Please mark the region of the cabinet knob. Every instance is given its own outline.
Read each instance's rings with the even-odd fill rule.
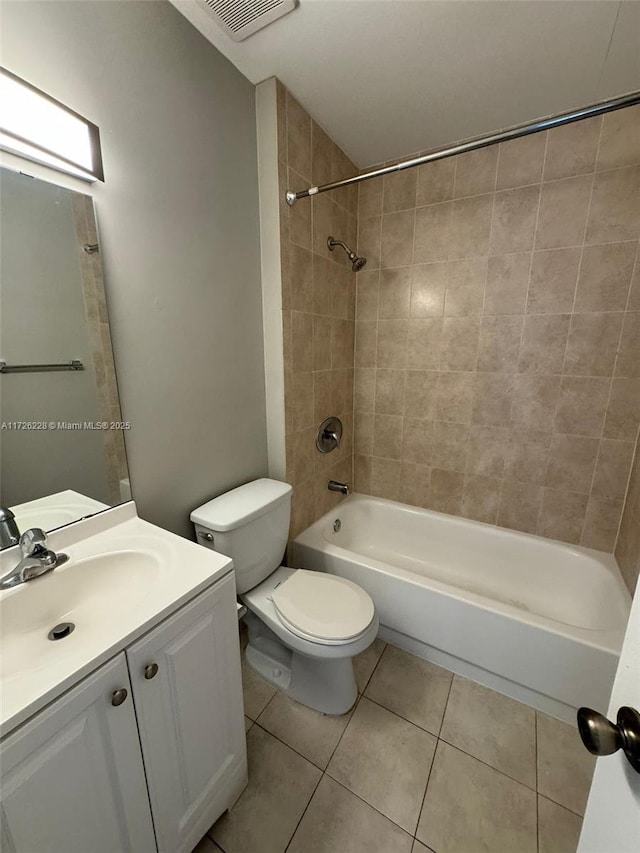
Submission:
[[[144,675],[145,679],[149,680],[155,677],[158,671],[158,666],[156,663],[152,663],[145,666],[144,671]]]
[[[121,688],[113,691],[111,698],[111,704],[114,706],[118,706],[122,704],[127,698],[128,692],[125,688]]]

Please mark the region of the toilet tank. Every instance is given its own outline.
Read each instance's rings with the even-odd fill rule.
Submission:
[[[237,591],[241,593],[248,591],[265,579],[281,564],[287,542],[290,517],[292,486],[279,481],[264,478],[246,484],[221,495],[196,509],[189,515],[194,524],[198,543],[232,558],[235,566]]]

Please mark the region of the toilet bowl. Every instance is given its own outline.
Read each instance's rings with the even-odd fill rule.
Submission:
[[[279,565],[287,542],[292,487],[278,481],[263,479],[242,486],[216,498],[191,513],[199,543],[233,557],[240,601],[248,608],[244,618],[250,634],[245,656],[249,664],[266,680],[301,703],[327,714],[343,714],[350,710],[358,696],[351,658],[372,644],[378,630],[378,619],[372,599],[362,588],[348,580],[324,573]]]

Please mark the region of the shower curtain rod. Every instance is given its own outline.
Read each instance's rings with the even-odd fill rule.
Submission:
[[[617,98],[603,101],[590,106],[527,123],[514,126],[490,135],[482,136],[448,147],[434,150],[426,154],[389,166],[380,168],[358,175],[296,192],[290,190],[286,192],[286,202],[292,206],[297,200],[365,181],[373,178],[382,176],[488,146],[494,144],[515,139],[544,130],[602,114],[629,106],[640,104],[640,91],[636,91]]]

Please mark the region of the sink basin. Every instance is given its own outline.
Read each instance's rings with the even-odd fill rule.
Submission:
[[[140,551],[127,550],[99,555],[69,563],[16,589],[18,593],[0,599],[0,644],[2,651],[0,662],[0,677],[4,679],[47,667],[53,658],[57,657],[72,644],[86,643],[90,636],[104,629],[105,624],[122,618],[124,613],[136,608],[157,579],[160,572],[160,563],[154,555]],[[74,632],[62,640],[52,641],[48,639],[48,632],[60,622],[72,622],[76,626]]]

